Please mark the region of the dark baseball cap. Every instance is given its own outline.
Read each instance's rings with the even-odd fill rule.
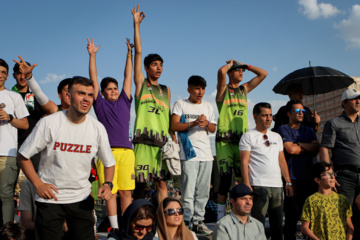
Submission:
[[[240,183],[242,184],[238,184],[233,187],[230,192],[230,197],[233,199],[237,199],[235,198],[242,197],[248,195],[256,196],[257,194],[250,189],[247,185]]]
[[[248,69],[248,65],[244,64],[241,64],[241,63],[237,61],[233,61],[233,65],[232,66],[228,71],[229,72],[235,69],[244,69],[242,70]]]

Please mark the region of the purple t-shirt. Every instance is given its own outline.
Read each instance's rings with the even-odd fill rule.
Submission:
[[[104,99],[101,95],[99,90],[98,96],[96,100],[93,105],[94,106],[94,110],[98,119],[105,127],[108,134],[110,145],[112,147],[119,147],[132,149],[132,139],[130,125],[130,113],[131,103],[133,99],[131,95],[129,100],[126,94],[123,89],[117,101],[111,101]]]

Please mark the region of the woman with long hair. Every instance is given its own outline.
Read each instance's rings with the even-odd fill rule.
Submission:
[[[157,214],[158,220],[158,226],[156,236],[161,240],[197,240],[195,233],[191,231],[186,227],[184,222],[183,217],[184,210],[181,203],[178,199],[170,197],[166,197],[160,204],[158,208]]]
[[[156,212],[154,206],[148,201],[143,199],[139,199],[131,203],[125,211],[120,223],[119,230],[108,235],[108,240],[153,240],[156,229]]]

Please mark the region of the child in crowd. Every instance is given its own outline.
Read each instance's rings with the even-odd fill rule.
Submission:
[[[305,202],[302,213],[301,218],[302,221],[301,228],[302,233],[310,239],[318,239],[329,240],[334,239],[338,240],[343,239],[352,240],[354,228],[351,219],[352,214],[351,207],[347,198],[343,195],[332,191],[335,186],[336,181],[335,178],[336,174],[334,172],[331,164],[324,162],[319,162],[313,165],[312,174],[314,180],[319,186],[318,192],[308,197]]]
[[[4,224],[0,229],[0,239],[3,240],[25,240],[25,227],[24,227],[19,223],[7,222],[9,223]]]

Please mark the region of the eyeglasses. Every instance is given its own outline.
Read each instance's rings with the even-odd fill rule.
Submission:
[[[269,147],[270,145],[270,140],[269,142],[268,137],[265,133],[265,135],[263,135],[263,139],[267,141],[264,142],[265,146]]]
[[[172,216],[176,214],[176,211],[179,215],[183,215],[184,213],[184,209],[182,208],[174,209],[170,208],[164,211],[164,214],[165,212],[168,216]]]
[[[334,172],[332,173],[325,173],[319,176],[328,176],[330,178],[335,177],[338,175]]]
[[[142,231],[145,227],[146,231],[151,231],[153,227],[153,224],[152,224],[148,226],[144,226],[135,224],[134,229],[138,231]]]
[[[294,110],[296,114],[300,114],[301,111],[304,115],[306,111],[305,109],[296,109]]]

